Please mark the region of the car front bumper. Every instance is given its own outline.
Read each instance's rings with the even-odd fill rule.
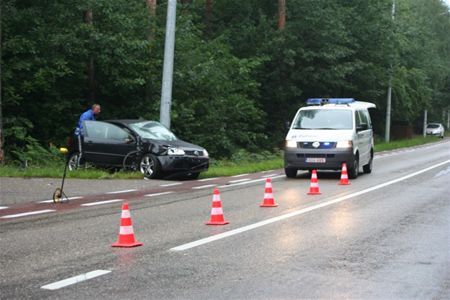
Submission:
[[[315,150],[307,149],[294,148],[292,149],[285,149],[284,154],[284,162],[285,168],[301,170],[323,169],[326,170],[340,170],[343,162],[349,166],[353,165],[354,159],[353,149],[313,149]],[[325,162],[321,163],[315,162],[307,162],[307,158],[325,158]]]
[[[163,172],[169,172],[167,173],[176,172],[200,172],[207,171],[209,167],[209,157],[181,156],[172,156],[166,155],[164,156],[159,156],[157,157],[161,165]]]

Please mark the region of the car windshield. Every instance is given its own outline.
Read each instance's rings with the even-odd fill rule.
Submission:
[[[170,141],[174,141],[178,139],[174,134],[161,124],[157,122],[153,121],[146,121],[142,122],[129,124],[132,129],[143,138],[157,140]]]
[[[439,128],[439,124],[431,124],[427,125],[427,128],[431,128],[429,129],[435,128]]]
[[[309,109],[307,110],[301,110],[296,119],[294,123],[294,129],[307,129],[311,130],[320,129],[339,130],[346,129],[353,129],[352,115],[352,111],[345,109]]]

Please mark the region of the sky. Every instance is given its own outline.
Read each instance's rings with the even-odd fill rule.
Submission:
[[[450,9],[450,0],[444,0],[444,4],[445,2],[446,4]]]

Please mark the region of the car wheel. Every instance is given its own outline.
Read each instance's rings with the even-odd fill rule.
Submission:
[[[355,156],[352,166],[349,167],[348,171],[348,175],[350,179],[356,179],[358,177],[359,173],[359,160],[358,156]]]
[[[73,171],[77,169],[79,166],[79,153],[77,152],[71,154],[67,162],[69,171]]]
[[[363,169],[364,173],[369,174],[372,172],[373,162],[373,156],[372,156],[368,164],[363,166]]]
[[[144,176],[144,177],[148,179],[152,179],[157,178],[161,176],[161,168],[159,162],[155,156],[151,154],[145,154],[141,159],[139,166],[140,171]]]
[[[285,168],[285,171],[286,177],[291,178],[296,178],[297,174],[297,169],[287,168]]]

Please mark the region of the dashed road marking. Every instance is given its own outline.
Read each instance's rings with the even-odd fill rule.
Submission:
[[[137,191],[137,189],[129,189],[128,190],[124,190],[116,191],[108,192],[105,194],[117,194],[131,192]]]
[[[59,281],[55,282],[42,286],[41,285],[41,289],[54,290],[55,290],[71,285],[85,281],[91,279],[104,275],[105,275],[111,272],[110,270],[96,270],[86,273],[82,274],[72,277]]]
[[[107,204],[119,202],[123,201],[125,199],[114,199],[110,200],[102,201],[92,202],[81,204],[81,206],[93,206]]]
[[[251,230],[300,215],[325,207],[362,195],[394,184],[405,180],[446,164],[450,163],[450,159],[416,172],[373,186],[369,188],[327,201],[314,205],[272,218],[242,227],[205,238],[175,247],[170,249],[170,251],[183,251],[219,240]]]
[[[249,178],[244,178],[246,179],[242,179],[229,181],[229,183],[236,183],[241,182],[248,181],[251,179]]]
[[[160,187],[169,187],[174,186],[181,185],[184,183],[178,182],[174,183],[160,185]]]
[[[246,174],[242,174],[231,176],[233,178],[241,177],[249,175],[248,173],[244,173]]]
[[[236,186],[248,184],[258,182],[264,181],[267,179],[263,178],[258,179],[242,182],[232,184],[219,186],[219,188],[224,188]],[[286,176],[284,175],[280,175],[272,177],[272,179],[282,178]]]
[[[260,177],[265,178],[273,177],[279,175],[279,173],[274,173],[276,174],[270,174],[262,176]]]
[[[28,212],[15,214],[10,215],[6,215],[1,217],[0,218],[6,219],[20,217],[35,215],[47,213],[54,212],[57,210],[49,209],[45,209],[47,210],[41,210]]]
[[[197,181],[201,182],[210,181],[218,179],[218,177],[213,177],[215,178],[208,178],[197,180]]]
[[[0,210],[5,209],[9,208],[6,206],[0,206]]]
[[[166,192],[156,193],[143,195],[146,197],[152,197],[164,195],[175,193],[172,191],[167,191],[169,192]]]
[[[52,199],[48,200],[38,201],[38,203],[53,203],[54,201],[55,200]],[[84,198],[81,196],[78,196],[74,197],[68,197],[68,200],[74,200]]]
[[[209,184],[211,185],[207,185],[192,187],[192,189],[201,189],[208,188],[216,186],[215,184]]]

